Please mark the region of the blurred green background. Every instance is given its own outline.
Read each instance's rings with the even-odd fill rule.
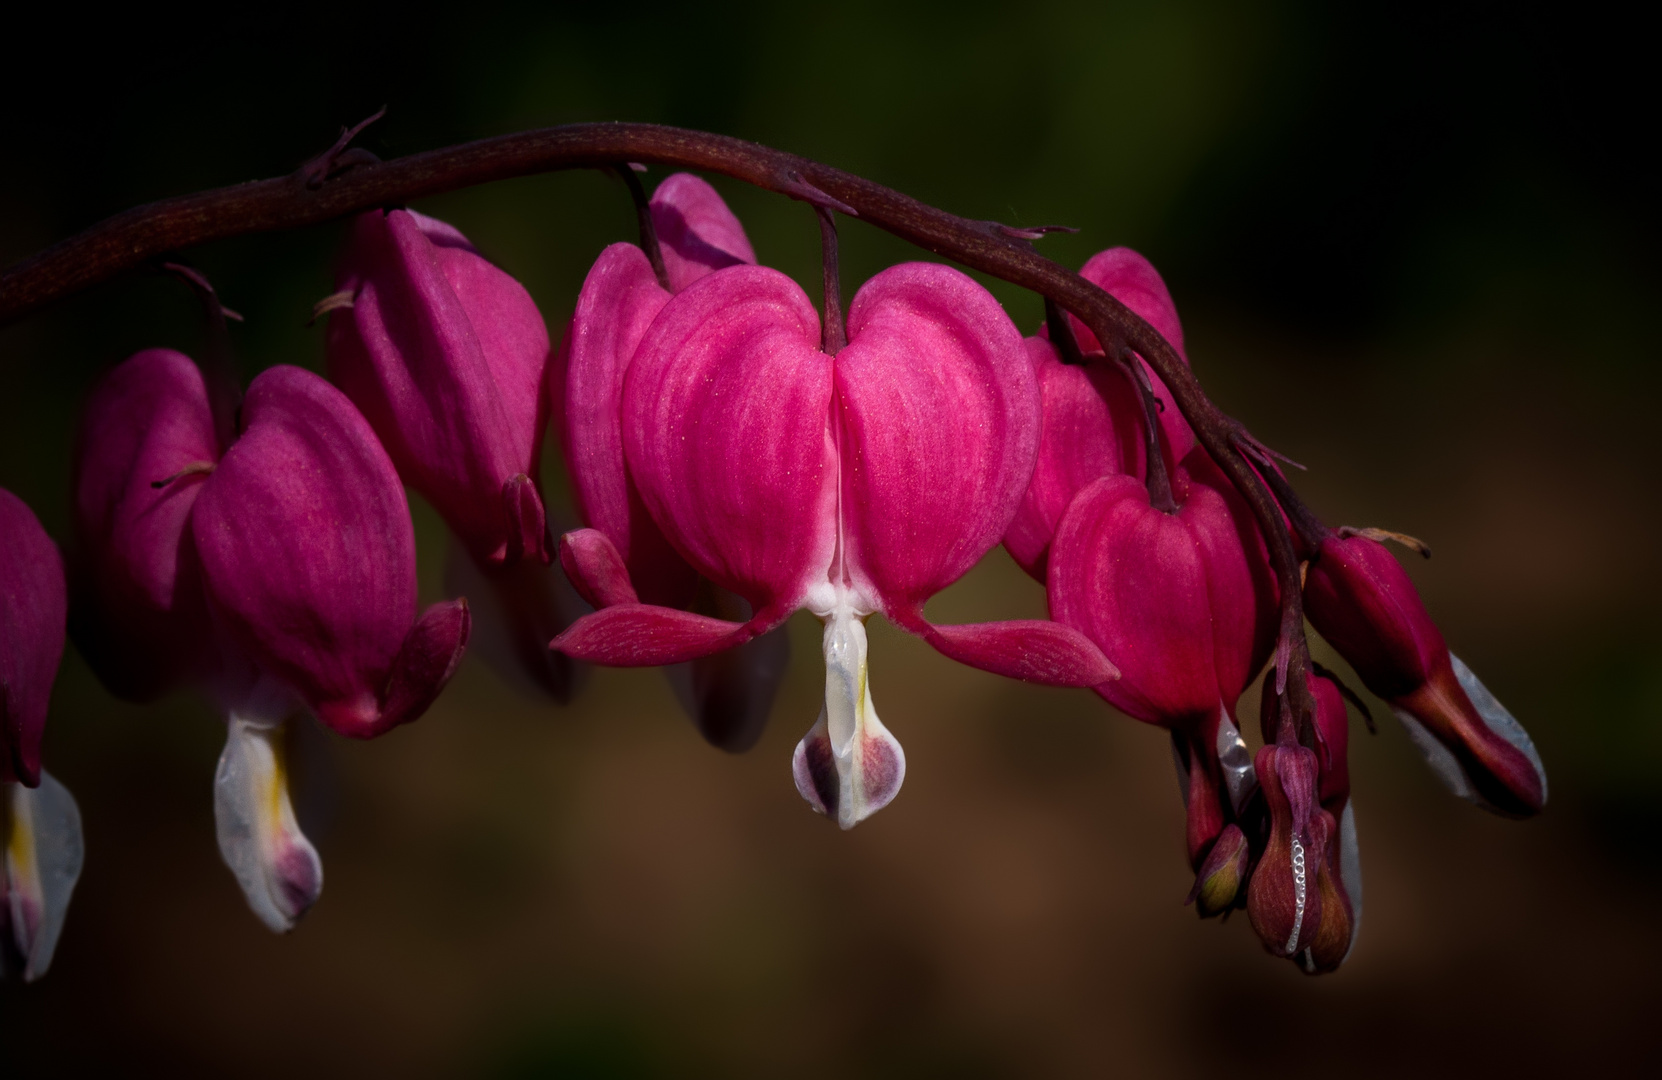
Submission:
[[[1040,247],[1069,266],[1114,243],[1139,247],[1168,277],[1201,382],[1263,439],[1311,468],[1297,483],[1327,520],[1419,534],[1437,555],[1410,568],[1451,642],[1535,735],[1553,783],[1548,813],[1522,825],[1482,814],[1442,792],[1380,703],[1381,734],[1352,740],[1366,888],[1363,936],[1345,970],[1317,981],[1263,955],[1245,922],[1199,924],[1186,907],[1181,815],[1164,736],[1113,714],[1090,694],[1029,688],[955,666],[892,628],[874,628],[874,694],[911,767],[896,804],[846,836],[805,808],[789,780],[789,751],[818,711],[817,623],[792,624],[797,659],[760,746],[738,758],[704,746],[655,672],[598,670],[567,709],[522,696],[472,658],[428,717],[369,745],[324,741],[302,791],[328,874],[323,899],[292,936],[274,939],[248,914],[214,847],[209,781],[224,729],[201,700],[185,692],[147,709],[111,699],[71,648],[58,679],[45,754],[84,807],[89,860],[52,973],[37,986],[0,985],[0,1073],[139,1070],[247,1075],[738,1076],[1362,1075],[1548,1075],[1653,1062],[1662,770],[1662,631],[1657,630],[1657,199],[1639,149],[1654,126],[1646,35],[1588,5],[1535,12],[1515,5],[1030,3],[470,6],[464,10],[244,8],[175,23],[146,8],[9,13],[0,69],[0,262],[11,263],[110,214],[154,198],[289,172],[382,103],[391,111],[360,140],[383,157],[564,120],[631,119],[707,128],[810,155],[970,217],[1081,227]],[[0,331],[0,477],[66,542],[71,445],[80,402],[98,374],[142,346],[201,347],[196,302],[172,280],[134,275]],[[525,283],[558,333],[593,256],[633,228],[622,186],[597,173],[509,181],[424,202]],[[329,291],[339,224],[215,244],[187,253],[247,321],[232,330],[244,376],[279,361],[321,368],[321,330],[305,326],[311,303]],[[803,206],[717,179],[765,260],[817,288],[817,231]],[[929,608],[944,620],[1043,613],[1043,595],[999,551]],[[846,288],[914,250],[852,222],[843,229]],[[424,595],[439,595],[447,538],[435,514],[416,502]],[[992,286],[1024,330],[1040,319],[1033,296]]]

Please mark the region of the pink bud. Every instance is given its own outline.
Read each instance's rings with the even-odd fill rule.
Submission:
[[[1316,882],[1317,865],[1325,858],[1332,820],[1315,802],[1317,771],[1315,755],[1303,746],[1271,744],[1260,749],[1255,764],[1270,816],[1269,838],[1250,880],[1247,908],[1250,920],[1266,949],[1277,956],[1296,957],[1310,944],[1323,920],[1323,895]]]
[[[1313,627],[1351,664],[1368,689],[1389,702],[1441,778],[1461,796],[1502,813],[1523,817],[1540,811],[1546,801],[1547,783],[1539,756],[1524,729],[1457,657],[1453,657],[1400,562],[1377,541],[1359,536],[1343,538],[1335,534],[1324,540],[1309,567],[1304,590],[1305,608]]]
[[[27,505],[10,492],[0,488],[0,781],[21,783],[32,788],[40,784],[40,746],[51,691],[63,649],[67,607],[64,570],[58,550]]]
[[[83,416],[75,467],[75,513],[78,542],[74,567],[73,628],[78,645],[100,678],[118,697],[151,700],[188,675],[201,677],[217,666],[189,521],[197,496],[220,456],[206,387],[195,364],[173,350],[153,349],[138,353],[114,369],[94,388]]]
[[[466,601],[436,604],[417,620],[413,531],[399,478],[367,423],[340,391],[302,369],[278,366],[255,378],[242,408],[243,433],[202,488],[191,522],[213,608],[234,642],[261,669],[295,691],[325,722],[342,734],[368,738],[420,715],[453,672],[468,637]]]
[[[524,287],[485,259],[451,226],[406,210],[373,211],[358,216],[341,262],[338,289],[352,296],[350,310],[331,315],[326,348],[331,376],[362,411],[409,485],[429,499],[482,563],[512,563],[524,556],[548,563],[553,554],[537,482],[541,437],[547,423],[544,377],[549,358],[549,340],[544,321]]]

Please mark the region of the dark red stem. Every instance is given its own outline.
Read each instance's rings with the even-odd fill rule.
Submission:
[[[636,209],[640,245],[646,256],[660,286],[666,291],[670,291],[670,283],[651,212],[650,202],[633,167],[626,164],[614,168],[629,190],[631,197]]]
[[[827,355],[834,356],[843,348],[847,340],[841,295],[838,233],[831,209],[817,204],[814,208],[819,223],[822,243],[823,301],[822,336],[822,349]]]

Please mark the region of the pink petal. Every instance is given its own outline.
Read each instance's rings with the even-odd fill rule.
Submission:
[[[407,211],[372,211],[357,218],[338,285],[356,292],[352,309],[331,316],[327,351],[332,376],[362,410],[409,484],[428,497],[479,557],[500,561],[507,556],[519,519],[507,517],[499,493],[515,475],[535,476],[546,418],[543,379],[549,356],[549,337],[540,313],[522,285],[480,256],[452,227]],[[552,554],[540,539],[532,554],[546,563]]]
[[[209,593],[227,631],[257,665],[294,689],[321,717],[356,717],[346,727],[374,726],[384,687],[415,616],[416,591],[414,539],[405,496],[392,465],[367,424],[343,394],[316,376],[295,367],[277,366],[255,378],[243,406],[244,433],[203,487],[191,521]]]
[[[378,722],[369,729],[344,733],[366,738],[379,734],[393,726],[419,718],[430,706],[452,677],[466,649],[471,629],[470,611],[466,599],[435,603],[420,617],[403,642],[382,695],[383,702]]]
[[[0,781],[21,782],[30,789],[40,784],[40,746],[52,688],[63,649],[67,610],[65,576],[59,551],[28,506],[10,492],[0,488]]]
[[[937,651],[961,663],[1016,679],[1055,686],[1078,687],[1097,686],[1118,678],[1119,672],[1096,645],[1077,630],[1046,620],[1014,620],[969,625],[944,625],[924,624],[919,632]]]
[[[209,630],[189,520],[203,481],[220,456],[206,388],[196,365],[178,351],[155,349],[138,353],[111,371],[93,390],[82,420],[75,466],[75,519],[79,542],[75,570],[75,630],[77,642],[102,680],[119,696],[143,701],[161,694],[209,651]]]
[[[604,608],[578,620],[551,642],[550,647],[576,659],[622,667],[657,666],[693,660],[743,643],[773,627],[752,622],[736,623],[680,610],[652,605],[623,603]]]
[[[1047,589],[1053,618],[1084,632],[1121,671],[1121,678],[1097,689],[1112,705],[1138,720],[1172,726],[1201,722],[1215,712],[1218,701],[1217,680],[1213,664],[1212,621],[1205,566],[1193,535],[1182,518],[1151,508],[1143,482],[1129,476],[1103,477],[1082,490],[1063,519],[1052,548]]]
[[[1187,364],[1181,325],[1168,289],[1159,274],[1145,258],[1130,248],[1117,247],[1095,254],[1081,269],[1080,274],[1114,296],[1159,332]],[[1155,396],[1165,404],[1160,421],[1177,462],[1187,456],[1197,441],[1162,380],[1149,369]],[[1103,349],[1094,334],[1070,313],[1068,318],[1083,351],[1100,353]]]
[[[836,542],[836,450],[828,430],[831,399],[831,360],[819,350],[819,321],[813,305],[794,281],[772,269],[739,265],[708,275],[668,302],[644,337],[626,378],[623,415],[624,444],[630,470],[646,507],[697,572],[749,601],[758,618],[773,623],[797,607],[812,584],[825,581]]]
[[[561,564],[571,582],[585,601],[597,609],[623,604],[632,604],[640,602],[621,558],[605,534],[595,529],[574,530],[562,536],[559,549]]]
[[[1040,388],[1042,421],[1034,473],[1002,542],[1019,565],[1040,582],[1045,581],[1049,546],[1064,512],[1080,489],[1099,476],[1122,474],[1143,477],[1146,466],[1141,401],[1129,378],[1121,370],[1097,360],[1085,366],[1063,364],[1054,346],[1042,338],[1028,338],[1024,342]]]
[[[740,222],[710,184],[693,174],[679,173],[666,178],[656,189],[651,199],[651,213],[672,292],[680,292],[700,278],[716,270],[735,265],[756,263],[756,257]]]
[[[843,520],[848,575],[868,594],[898,608],[917,605],[967,572],[1005,534],[1032,474],[1038,441],[1039,401],[1037,382],[1019,334],[995,299],[965,274],[941,265],[914,263],[889,268],[866,283],[855,297],[849,316],[850,343],[836,357],[836,384],[843,430]]]
[[[684,607],[692,598],[693,572],[669,544],[643,505],[625,461],[621,423],[625,378],[648,326],[670,298],[658,285],[645,255],[632,244],[614,244],[603,252],[585,280],[563,351],[567,357],[562,383],[566,391],[561,406],[566,457],[579,510],[584,521],[607,536],[621,554],[636,586],[649,601]]]

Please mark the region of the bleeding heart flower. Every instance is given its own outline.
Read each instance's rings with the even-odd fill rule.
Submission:
[[[685,172],[668,177],[651,196],[650,209],[669,288],[659,282],[645,253],[634,244],[618,243],[604,250],[586,279],[551,382],[554,405],[580,516],[620,553],[633,588],[650,603],[695,608],[704,614],[746,622],[751,614],[743,599],[700,577],[673,548],[646,510],[624,458],[622,405],[625,380],[645,331],[671,297],[717,269],[755,263],[755,255],[740,223],[709,183]],[[665,668],[679,700],[709,742],[728,750],[746,750],[759,738],[789,658],[788,637],[778,629],[721,654]],[[581,579],[567,566],[568,575],[583,590]]]
[[[607,606],[575,624],[552,645],[576,657],[617,665],[669,664],[731,648],[780,625],[791,612],[805,607],[823,620],[827,691],[820,719],[798,747],[793,770],[804,798],[848,828],[894,798],[904,774],[904,755],[875,714],[868,681],[865,618],[878,611],[956,660],[1015,677],[1062,685],[1094,685],[1113,677],[1113,668],[1082,635],[1054,623],[1034,621],[936,627],[923,617],[923,602],[966,572],[1004,534],[1032,471],[1038,428],[1038,391],[1018,334],[994,299],[965,275],[941,266],[910,264],[887,270],[863,286],[850,308],[848,344],[833,356],[822,350],[819,315],[795,282],[770,269],[738,265],[709,275],[668,301],[643,334],[626,376],[622,409],[624,454],[643,509],[695,571],[748,602],[753,615],[741,623],[632,600],[627,563],[601,530],[566,538],[561,557],[588,595]]]
[[[1325,536],[1310,562],[1304,589],[1305,610],[1314,628],[1350,663],[1369,690],[1388,701],[1436,773],[1459,795],[1486,808],[1517,817],[1539,813],[1547,798],[1547,783],[1540,757],[1524,729],[1447,646],[1402,565],[1376,539],[1340,532]]]
[[[465,601],[437,604],[417,619],[414,539],[402,486],[368,424],[339,390],[302,369],[277,366],[255,378],[242,409],[240,436],[222,451],[213,434],[203,378],[187,357],[168,350],[149,350],[122,364],[94,390],[77,457],[77,509],[87,562],[132,603],[102,606],[79,620],[118,656],[123,644],[159,631],[176,635],[147,647],[172,659],[170,670],[194,672],[208,684],[228,718],[228,742],[214,783],[221,849],[259,917],[275,930],[288,930],[321,888],[321,865],[294,823],[281,756],[281,725],[300,703],[341,734],[365,739],[420,716],[447,682],[465,646],[470,620]],[[200,595],[201,606],[179,600]]]
[[[336,294],[319,306],[332,309],[326,351],[331,376],[368,420],[402,477],[434,505],[482,565],[512,564],[524,556],[548,564],[553,554],[538,483],[540,447],[547,421],[544,382],[550,351],[546,325],[530,296],[517,281],[482,257],[456,228],[408,210],[374,210],[358,216],[340,263]]]
[[[1231,819],[1239,816],[1254,788],[1253,768],[1233,714],[1238,698],[1267,659],[1274,639],[1277,592],[1263,544],[1248,507],[1199,447],[1172,473],[1173,513],[1153,507],[1143,480],[1127,475],[1102,476],[1085,487],[1067,509],[1051,546],[1047,592],[1053,618],[1084,633],[1117,663],[1122,677],[1096,689],[1108,702],[1131,717],[1171,729],[1188,812],[1187,845],[1192,866],[1199,870],[1213,842]]]
[[[17,965],[25,981],[34,981],[49,967],[84,859],[80,812],[67,789],[40,766],[41,742],[51,691],[63,650],[67,603],[63,565],[57,549],[27,505],[10,492],[0,488],[0,798],[0,838],[5,841],[4,865],[0,867],[0,976]]]

